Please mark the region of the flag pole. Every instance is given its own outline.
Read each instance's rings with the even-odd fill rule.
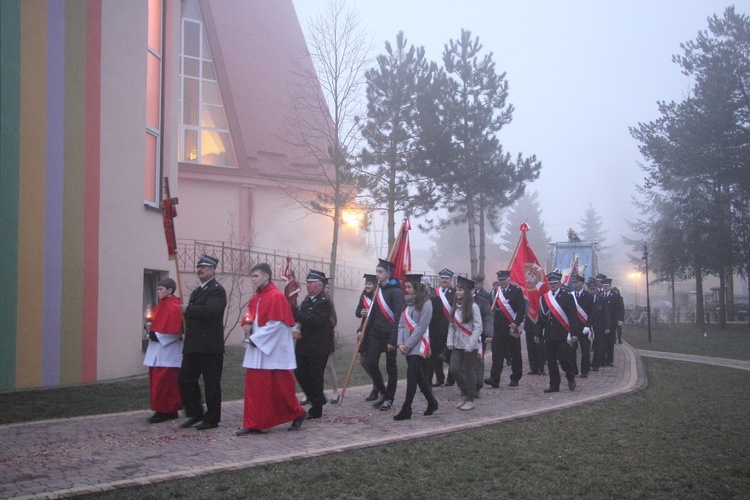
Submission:
[[[377,283],[373,293],[373,302],[370,308],[364,322],[350,363],[347,372],[340,394],[339,407],[343,404],[344,399],[347,387],[362,344],[364,340],[369,322],[372,307],[375,303],[375,298],[380,288],[380,283]],[[404,235],[405,223],[402,223],[401,229],[392,247],[389,252],[387,259],[390,262],[394,255]]]

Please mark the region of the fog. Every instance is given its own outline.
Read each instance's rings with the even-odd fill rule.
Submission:
[[[513,121],[498,135],[505,149],[514,156],[535,154],[543,164],[540,178],[527,188],[538,191],[546,231],[553,241],[565,241],[568,228],[579,229],[586,208],[592,203],[607,229],[606,244],[617,247],[611,250],[619,255],[616,273],[625,274],[632,266],[626,262],[621,236],[630,233],[628,222],[637,216],[630,199],[643,176],[638,165],[642,160],[636,142],[629,134],[628,127],[658,118],[657,101],[681,100],[689,92],[690,82],[671,61],[672,55],[681,53],[680,43],[696,38],[698,31],[707,29],[707,17],[721,13],[731,2],[711,0],[675,0],[614,2],[590,1],[529,1],[523,2],[464,0],[460,2],[431,0],[349,0],[375,42],[375,55],[383,52],[383,41],[393,41],[398,31],[403,31],[410,44],[425,46],[427,59],[440,62],[444,43],[459,36],[461,28],[468,29],[483,42],[485,52],[493,52],[498,73],[505,71],[510,87],[509,102],[515,106]],[[301,26],[307,32],[309,19],[325,8],[327,0],[294,0]],[[415,256],[429,255],[430,238],[414,229],[410,238]],[[427,263],[418,257],[415,266],[426,270]]]

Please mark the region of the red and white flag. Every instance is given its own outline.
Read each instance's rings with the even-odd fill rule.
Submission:
[[[510,275],[511,281],[521,287],[525,296],[528,300],[527,314],[531,320],[537,323],[539,312],[540,297],[549,291],[549,287],[544,270],[540,264],[538,259],[528,243],[526,232],[530,230],[529,226],[525,222],[520,225],[521,236],[515,252],[510,264]]]
[[[399,280],[403,284],[405,280],[405,275],[411,270],[412,266],[411,252],[409,238],[409,232],[411,228],[408,218],[404,218],[402,225],[397,236],[394,244],[396,249],[393,255],[392,261],[395,265],[395,268],[390,276]]]

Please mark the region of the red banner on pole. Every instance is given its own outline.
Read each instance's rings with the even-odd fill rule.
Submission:
[[[528,243],[526,232],[530,230],[529,226],[524,222],[520,227],[521,234],[518,246],[510,265],[510,277],[513,282],[522,288],[524,295],[528,300],[527,315],[535,322],[538,320],[540,297],[548,291],[549,287],[544,270],[540,264],[538,259]]]
[[[412,266],[411,253],[409,238],[409,231],[411,227],[407,218],[404,219],[395,243],[395,250],[391,262],[395,263],[395,268],[392,273],[391,277],[399,280],[403,284],[405,279],[405,275],[410,271]]]

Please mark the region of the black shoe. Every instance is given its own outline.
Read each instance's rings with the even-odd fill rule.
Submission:
[[[511,380],[509,384],[510,387],[516,387],[520,384],[518,383],[520,382]]]
[[[263,432],[262,430],[256,429],[247,428],[243,428],[235,433],[236,436],[240,436],[252,434],[262,434]]]
[[[309,419],[318,419],[322,417],[322,406],[315,407],[315,406],[308,410],[306,418]]]
[[[484,379],[484,383],[493,387],[494,388],[499,388],[499,381],[496,381],[490,377],[491,378],[486,378]]]
[[[305,406],[310,404],[310,403],[309,399],[305,398],[304,398],[299,401],[299,402],[301,406]]]
[[[428,416],[432,415],[434,412],[438,410],[438,402],[434,396],[432,398],[428,400],[428,404],[427,408],[423,413],[423,415]]]
[[[531,371],[526,374],[528,375],[537,375],[540,373],[536,371]]]
[[[542,392],[547,393],[559,392],[559,388],[551,387],[549,387]]]
[[[301,427],[303,423],[306,419],[308,415],[306,411],[305,413],[293,421],[291,425],[288,429],[290,431],[298,431]]]
[[[159,423],[178,418],[178,412],[168,413],[163,413],[157,412],[147,419],[147,422],[152,424]]]
[[[575,378],[568,380],[568,382],[569,390],[571,391],[575,390],[576,386],[576,382]]]
[[[373,407],[378,408],[386,401],[386,396],[384,393],[377,398],[372,405]]]
[[[450,387],[454,385],[456,383],[453,381],[449,382],[446,382],[445,385],[446,387]]]
[[[580,378],[587,378],[588,376],[588,374],[582,374],[581,373]]]
[[[432,387],[440,387],[444,385],[444,383],[442,382],[437,382],[432,384]]]
[[[410,405],[404,405],[398,414],[393,417],[394,420],[399,421],[411,419],[412,415],[412,410]]]
[[[196,430],[201,431],[215,428],[219,427],[217,423],[209,423],[204,421],[195,427]]]
[[[182,428],[188,428],[202,421],[203,420],[203,416],[199,416],[201,417],[191,417],[184,421],[180,426]]]
[[[369,402],[370,401],[375,401],[379,396],[379,391],[377,390],[372,390],[369,396],[368,396],[364,399]]]
[[[392,408],[392,401],[388,400],[385,400],[379,407],[380,410],[383,411],[391,410]]]

